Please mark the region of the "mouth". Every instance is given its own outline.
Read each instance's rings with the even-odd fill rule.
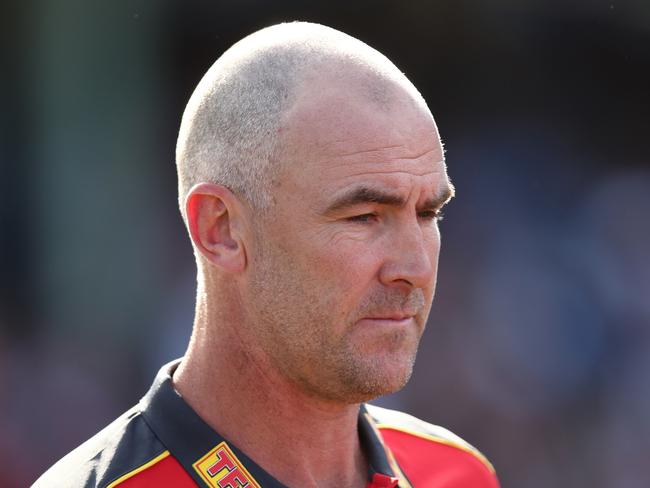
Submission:
[[[362,320],[393,320],[397,321],[414,318],[417,312],[410,310],[397,310],[393,311],[387,310],[376,312],[362,317]]]
[[[368,325],[383,326],[391,326],[395,327],[406,326],[414,322],[415,314],[393,313],[389,314],[385,314],[362,317],[359,321],[359,323],[364,323]]]

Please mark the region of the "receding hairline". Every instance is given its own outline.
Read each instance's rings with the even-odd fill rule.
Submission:
[[[296,94],[307,90],[310,77],[317,76],[320,70],[332,75],[338,71],[343,78],[361,80],[364,85],[363,94],[378,104],[385,103],[396,93],[401,91],[426,107],[426,103],[412,84],[388,58],[363,42],[337,30],[321,25],[302,22],[292,22],[268,27],[243,38],[224,53],[208,71],[197,87],[184,112],[177,148],[177,161],[179,177],[179,201],[183,213],[183,200],[192,185],[219,172],[222,181],[209,181],[230,186],[234,183],[242,183],[241,191],[250,195],[260,195],[269,189],[260,174],[263,170],[270,174],[277,169],[277,161],[271,161],[275,149],[283,144],[282,137],[271,133],[294,103]],[[247,107],[229,107],[240,102],[227,99],[229,93],[238,93],[229,87],[228,83],[241,86],[243,96],[248,92],[277,96],[278,100],[270,102],[264,99],[246,100],[250,104],[257,104],[262,108],[251,116],[246,111]],[[234,110],[231,124],[224,124],[222,119],[229,121],[220,111]],[[265,85],[277,84],[276,91],[264,92]],[[245,124],[264,126],[258,133]],[[225,127],[222,134],[212,126]],[[210,165],[224,165],[216,168],[210,173]],[[243,164],[265,166],[247,168]],[[292,71],[286,77],[282,70]],[[259,140],[245,141],[257,136]],[[211,157],[217,161],[207,163]],[[211,123],[213,119],[221,123]]]

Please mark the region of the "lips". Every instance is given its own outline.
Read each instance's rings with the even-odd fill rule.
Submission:
[[[404,312],[383,312],[362,317],[362,319],[375,320],[390,320],[399,321],[412,318],[416,315],[416,313]]]
[[[413,318],[413,316],[411,315],[392,315],[390,316],[380,316],[364,317],[363,320],[389,321],[401,321]]]
[[[379,326],[388,326],[392,327],[397,326],[402,327],[407,326],[415,322],[415,314],[399,312],[395,312],[391,313],[385,313],[368,315],[359,320],[359,323],[364,323],[368,325]]]
[[[415,288],[407,294],[398,293],[394,290],[381,289],[369,295],[362,300],[357,311],[359,320],[385,321],[388,322],[400,322],[415,318],[426,309],[426,301],[424,295],[423,290],[419,288]]]

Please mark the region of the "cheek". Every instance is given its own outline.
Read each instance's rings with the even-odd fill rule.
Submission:
[[[381,263],[379,255],[365,242],[345,240],[331,241],[325,244],[319,245],[313,240],[308,243],[301,244],[302,252],[297,264],[309,277],[305,280],[312,282],[305,285],[314,289],[318,294],[318,300],[332,315],[341,314],[338,318],[342,320],[354,310],[372,287]]]
[[[435,268],[437,269],[437,265],[439,257],[441,246],[441,240],[439,231],[436,226],[435,231],[431,231],[431,233],[425,241],[425,245],[431,261]]]
[[[381,263],[381,256],[369,241],[348,239],[334,242],[317,250],[312,262],[317,263],[321,270],[331,276],[332,280],[339,283],[345,283],[347,287],[361,286],[366,285],[376,276]]]

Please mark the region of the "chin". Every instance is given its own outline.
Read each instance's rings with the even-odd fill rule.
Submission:
[[[413,361],[409,361],[405,364],[396,365],[388,371],[385,371],[383,375],[379,375],[377,384],[378,388],[376,390],[373,398],[393,393],[399,391],[407,384],[411,377],[413,370]]]
[[[335,348],[319,356],[326,359],[315,368],[320,373],[307,375],[310,391],[324,398],[341,403],[360,403],[401,390],[410,379],[412,372],[420,336],[412,330],[375,337],[365,337]]]
[[[411,376],[413,369],[413,358],[405,358],[396,362],[394,357],[389,359],[385,358],[380,359],[376,358],[369,364],[365,364],[356,370],[354,376],[346,378],[346,386],[342,389],[347,392],[347,400],[351,403],[359,403],[364,402],[399,391],[407,384]]]

